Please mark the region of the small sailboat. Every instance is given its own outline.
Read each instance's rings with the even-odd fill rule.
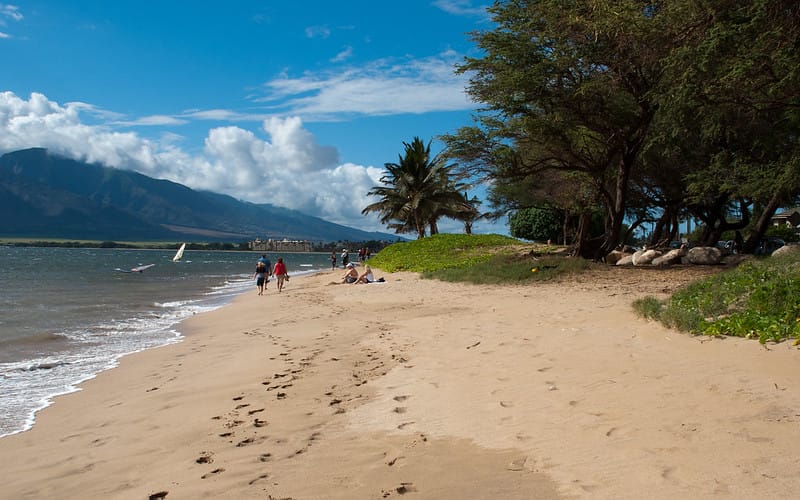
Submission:
[[[172,262],[177,262],[181,260],[186,246],[186,243],[182,243],[172,260],[174,261]]]

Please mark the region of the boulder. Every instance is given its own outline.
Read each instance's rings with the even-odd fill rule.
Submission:
[[[787,244],[772,252],[771,256],[774,257],[786,255],[796,252],[800,250],[800,244]]]
[[[673,249],[664,254],[652,260],[652,266],[667,266],[682,262],[681,261],[681,258],[686,255],[687,252],[685,248],[679,249]]]
[[[605,262],[610,265],[616,265],[617,262],[624,257],[631,254],[627,254],[621,250],[614,250],[608,253],[605,258]]]
[[[714,247],[695,247],[688,250],[687,259],[690,264],[701,265],[716,265],[720,263],[723,255],[721,249]]]
[[[618,266],[628,266],[633,265],[633,255],[631,254],[625,254],[621,259],[617,261],[615,265]]]
[[[648,249],[633,253],[633,264],[636,266],[650,265],[654,259],[662,255],[660,251],[653,249]]]

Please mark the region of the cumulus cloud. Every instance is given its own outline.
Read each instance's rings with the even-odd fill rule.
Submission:
[[[453,68],[459,57],[455,52],[448,52],[425,59],[383,59],[361,67],[345,69],[337,72],[307,74],[293,78],[284,74],[264,84],[267,96],[255,100],[265,103],[271,103],[289,113],[321,120],[349,114],[378,116],[395,114],[474,109],[475,105],[466,94],[467,79],[466,75],[454,75]]]
[[[10,92],[1,92],[0,97],[0,153],[32,147],[43,147],[70,158],[136,171],[152,177],[172,180],[193,188],[229,194],[237,198],[257,203],[267,203],[294,209],[338,223],[367,230],[386,230],[374,217],[365,217],[360,214],[361,209],[372,201],[366,195],[370,188],[378,184],[382,169],[348,163],[340,164],[337,149],[320,145],[298,117],[271,117],[263,121],[261,129],[254,132],[235,126],[216,127],[209,130],[201,152],[192,155],[180,148],[181,137],[173,133],[164,134],[158,142],[131,132],[118,131],[112,121],[104,125],[90,125],[83,122],[81,112],[100,112],[84,102],[61,105],[36,92],[26,100]]]

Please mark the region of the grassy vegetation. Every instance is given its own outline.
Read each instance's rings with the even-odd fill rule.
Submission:
[[[520,249],[521,241],[498,235],[475,235],[441,234],[419,240],[389,245],[369,261],[371,265],[388,272],[403,271],[421,272],[424,278],[432,278],[448,281],[461,281],[479,284],[492,283],[520,283],[528,281],[546,280],[565,273],[579,272],[589,265],[585,260],[554,256],[540,256],[537,261]],[[543,245],[535,247],[538,253],[550,253],[557,248]]]
[[[718,274],[690,285],[663,302],[651,297],[638,300],[634,303],[635,310],[642,316],[660,321],[667,326],[691,333],[709,335],[727,335],[758,339],[762,343],[800,337],[800,254],[763,259],[745,263],[730,271]]]

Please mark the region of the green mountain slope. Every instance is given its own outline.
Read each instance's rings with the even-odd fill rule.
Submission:
[[[5,154],[0,160],[0,236],[73,238],[77,239],[233,241],[260,238],[324,241],[397,239],[395,235],[367,232],[333,223],[292,210],[267,205],[243,202],[226,195],[197,191],[170,181],[154,179],[135,172],[79,162],[50,154],[46,150],[36,148]]]

